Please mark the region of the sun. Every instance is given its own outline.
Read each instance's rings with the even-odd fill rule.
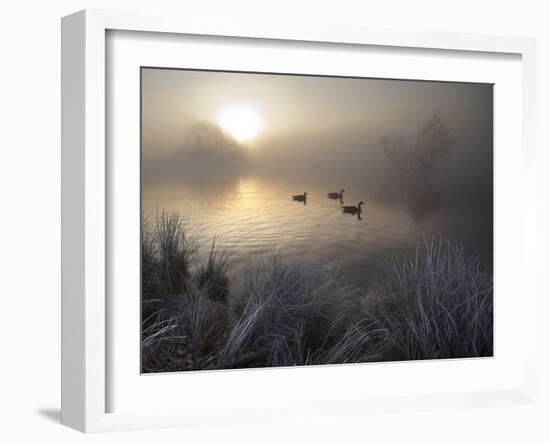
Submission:
[[[262,129],[262,121],[258,113],[252,108],[244,106],[234,106],[221,109],[217,115],[217,121],[220,126],[240,142],[248,141],[258,135]]]

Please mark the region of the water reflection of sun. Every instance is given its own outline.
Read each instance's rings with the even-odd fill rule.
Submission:
[[[261,193],[261,187],[257,181],[251,178],[241,178],[239,182],[239,187],[238,197],[234,201],[235,206],[231,209],[238,210],[251,210],[256,209],[258,210],[262,208],[262,199],[258,197]]]

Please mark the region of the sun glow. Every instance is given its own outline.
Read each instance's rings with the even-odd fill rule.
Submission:
[[[241,106],[223,108],[217,115],[217,120],[219,125],[236,139],[240,142],[248,141],[258,135],[262,128],[262,121],[258,114],[252,108]]]

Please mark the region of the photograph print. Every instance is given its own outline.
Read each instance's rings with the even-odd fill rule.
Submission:
[[[146,373],[489,357],[493,357],[493,84],[156,68],[141,67],[141,372]]]

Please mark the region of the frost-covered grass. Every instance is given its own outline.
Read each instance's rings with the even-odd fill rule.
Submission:
[[[424,359],[493,356],[493,280],[491,271],[481,269],[477,257],[466,258],[462,246],[448,241],[431,239],[419,244],[413,257],[396,257],[386,264],[385,277],[375,282],[371,288],[376,300],[372,305],[370,313],[380,326],[391,331],[391,351],[386,357],[392,359]]]
[[[322,260],[307,263],[285,262],[278,254],[263,262],[252,262],[242,276],[238,289],[232,289],[227,272],[231,254],[213,241],[208,257],[202,263],[196,255],[195,238],[188,235],[187,221],[176,213],[160,213],[154,222],[146,221],[143,228],[142,265],[143,300],[142,315],[142,368],[144,372],[330,364],[418,359],[485,356],[492,355],[493,323],[492,272],[481,270],[477,259],[466,259],[460,246],[443,240],[420,243],[415,255],[398,257],[387,263],[385,275],[365,289],[346,284],[341,274]]]

